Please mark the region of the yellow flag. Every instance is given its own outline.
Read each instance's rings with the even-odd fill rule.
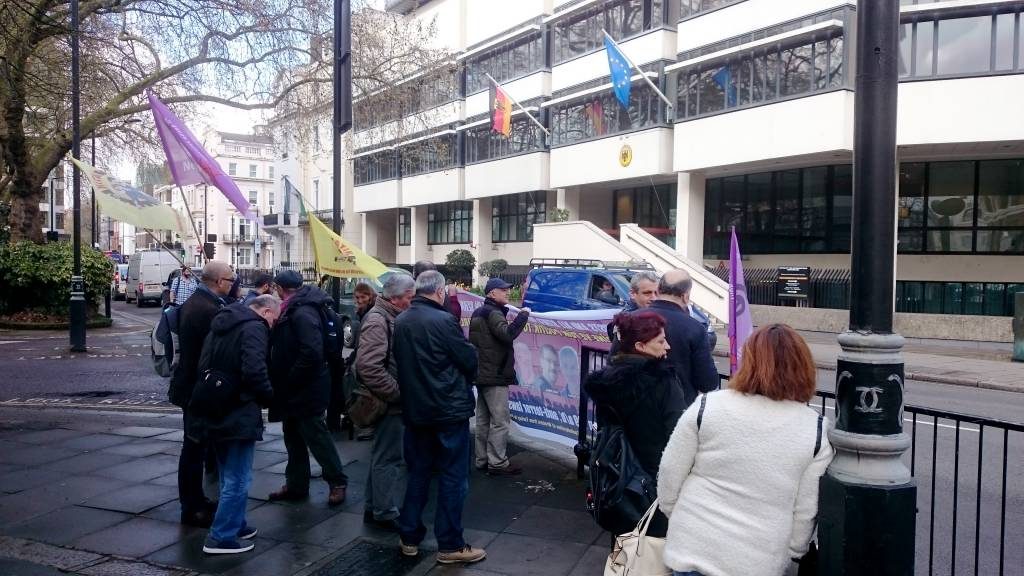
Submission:
[[[387,267],[335,233],[311,213],[307,213],[309,221],[315,256],[320,273],[335,277],[348,278],[368,277],[376,279],[388,271]]]
[[[110,178],[106,172],[87,163],[72,159],[89,182],[95,192],[96,200],[104,213],[117,220],[142,228],[154,230],[168,230],[177,232],[183,236],[188,236],[187,222],[181,214],[169,206],[133,187],[124,182]]]

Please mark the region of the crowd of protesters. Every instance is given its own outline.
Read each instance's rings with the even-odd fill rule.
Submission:
[[[508,282],[491,277],[464,336],[457,294],[431,262],[417,262],[412,275],[394,272],[384,277],[380,293],[364,282],[354,290],[359,326],[347,360],[339,360],[350,385],[342,388],[330,366],[333,354],[331,297],[293,271],[257,276],[253,289],[242,298],[237,277],[226,263],[210,260],[197,279],[183,272],[178,280],[180,358],[172,376],[169,399],[182,408],[186,432],[179,463],[178,482],[182,523],[210,528],[203,550],[213,555],[252,551],[257,530],[246,523],[245,504],[251,481],[255,442],[262,439],[264,407],[271,421],[281,421],[288,456],[284,486],[268,495],[271,501],[304,500],[310,495],[310,452],[321,466],[331,507],[345,502],[348,480],[330,432],[339,428],[343,411],[354,408],[355,389],[365,401],[358,408],[361,438],[372,440],[364,506],[364,523],[399,534],[402,555],[416,556],[427,531],[422,519],[433,479],[437,481],[434,529],[440,563],[471,563],[485,558],[486,552],[464,541],[461,512],[468,493],[470,465],[492,476],[515,476],[523,471],[508,458],[509,386],[517,384],[514,340],[523,332],[531,312],[525,307],[510,317]],[[591,374],[583,387],[595,403],[598,425],[620,424],[640,468],[652,479],[659,498],[647,535],[666,539],[664,562],[676,575],[781,574],[806,551],[814,529],[817,483],[832,457],[820,416],[805,405],[814,393],[814,368],[805,342],[790,328],[780,325],[765,326],[747,341],[744,363],[727,391],[720,391],[706,317],[689,301],[693,281],[684,270],[672,270],[659,277],[651,272],[638,272],[631,280],[630,302],[609,326],[612,352],[608,367]],[[203,492],[203,469],[220,476],[220,497],[215,504]],[[725,554],[720,542],[744,543]],[[475,441],[471,441],[470,419],[476,415]]]

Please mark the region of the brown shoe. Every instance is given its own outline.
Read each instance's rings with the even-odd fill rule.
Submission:
[[[486,558],[486,554],[485,550],[479,548],[475,548],[467,544],[460,550],[448,552],[438,552],[436,560],[441,564],[472,563],[477,562]]]
[[[347,486],[343,485],[331,487],[328,500],[328,506],[336,506],[342,504],[346,498]]]
[[[308,492],[301,493],[290,490],[287,485],[281,487],[278,491],[273,492],[268,495],[268,499],[271,501],[297,501],[306,499],[308,496]]]
[[[510,464],[510,465],[500,468],[488,467],[486,473],[490,476],[517,476],[523,473],[521,468]]]

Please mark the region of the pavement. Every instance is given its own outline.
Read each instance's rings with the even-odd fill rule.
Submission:
[[[521,477],[492,478],[473,470],[464,515],[466,541],[487,550],[487,559],[468,568],[435,565],[433,533],[429,531],[418,559],[409,560],[399,556],[397,535],[364,526],[362,516],[369,443],[339,439],[336,443],[350,481],[347,502],[336,509],[326,506],[327,483],[314,480],[308,502],[282,504],[267,502],[268,493],[283,484],[286,456],[279,425],[271,425],[257,448],[247,521],[259,529],[254,552],[211,558],[200,551],[207,531],[179,525],[176,483],[177,456],[180,450],[181,422],[180,414],[6,407],[0,413],[0,574],[7,576],[149,576],[238,575],[355,576],[360,575],[575,576],[601,574],[609,539],[583,510],[584,483],[576,480],[571,458],[551,459],[542,452],[513,446],[513,461],[525,469]],[[423,519],[431,527],[433,505]]]

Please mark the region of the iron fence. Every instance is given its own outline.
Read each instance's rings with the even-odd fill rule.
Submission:
[[[934,574],[977,574],[1020,575],[1024,564],[1024,533],[1018,529],[1009,535],[1006,526],[1019,527],[1024,523],[1024,461],[1021,449],[1024,444],[1024,423],[1010,422],[918,406],[906,405],[903,428],[911,436],[911,449],[903,458],[917,485],[916,573],[930,576]],[[606,352],[582,347],[581,352],[581,375],[578,440],[574,450],[577,460],[577,475],[583,479],[597,430],[594,408],[581,384],[589,374],[604,367],[608,357]],[[836,405],[834,392],[820,390],[813,408],[834,418]],[[726,383],[729,376],[719,375]]]

